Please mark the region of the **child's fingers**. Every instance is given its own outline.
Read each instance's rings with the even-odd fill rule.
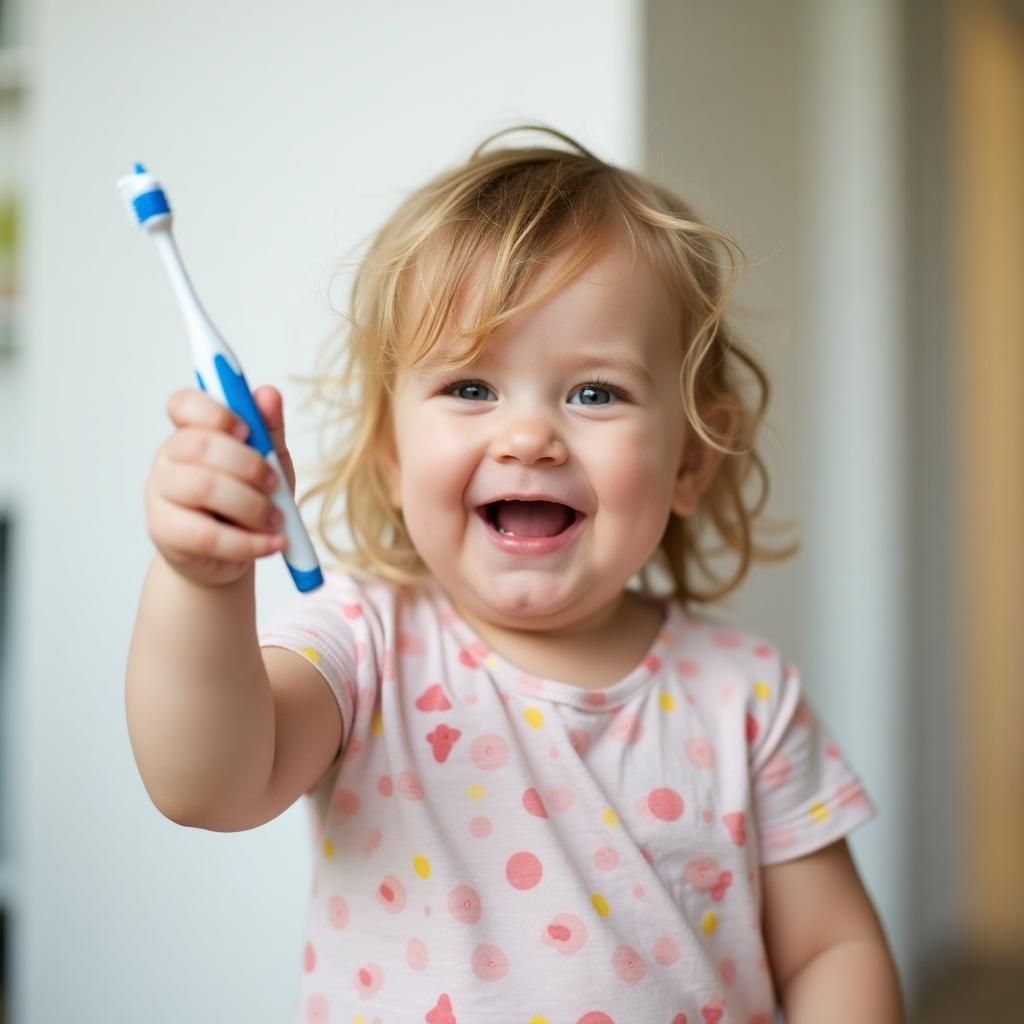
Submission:
[[[264,422],[273,439],[276,435],[283,443],[284,433],[283,398],[278,389],[270,385],[264,385],[259,387],[252,392],[253,398]]]
[[[202,426],[228,433],[234,433],[243,439],[249,435],[249,427],[241,417],[199,389],[193,388],[178,389],[170,395],[166,404],[166,410],[173,423],[179,428],[189,426]]]
[[[162,446],[158,462],[159,467],[162,457],[168,461],[196,466],[204,466],[211,470],[229,474],[259,491],[269,493],[276,489],[278,474],[254,448],[217,430],[183,426],[173,433]]]
[[[181,557],[202,557],[228,562],[245,562],[284,550],[284,538],[278,534],[253,532],[217,520],[203,513],[165,501],[158,503],[151,520],[151,530],[158,546]]]
[[[290,489],[294,492],[295,482],[295,475],[292,460],[286,444],[284,420],[283,397],[277,389],[269,384],[256,389],[252,394],[268,432],[272,443],[287,477]]]
[[[243,442],[250,428],[237,415],[200,390],[191,388],[176,391],[167,400],[167,411],[176,429],[157,451],[146,487],[146,517],[149,534],[164,559],[183,575],[205,585],[220,585],[235,579],[255,560],[286,549],[286,540],[280,532],[281,517],[268,497],[280,484],[279,476],[257,451]]]
[[[156,476],[155,487],[157,496],[177,506],[221,515],[242,527],[258,530],[270,530],[279,525],[281,518],[265,492],[259,491],[228,473],[219,471],[200,464],[177,462],[169,459]]]

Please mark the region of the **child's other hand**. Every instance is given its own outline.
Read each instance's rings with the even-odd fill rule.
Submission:
[[[242,578],[256,559],[285,549],[276,510],[269,497],[278,483],[267,478],[274,471],[258,452],[232,431],[243,420],[199,389],[180,389],[169,397],[166,410],[176,429],[157,451],[146,486],[145,503],[148,531],[161,556],[179,574],[201,585],[224,586]],[[292,461],[284,442],[283,401],[277,389],[267,386],[252,392],[287,478],[287,484],[294,493],[295,476]]]

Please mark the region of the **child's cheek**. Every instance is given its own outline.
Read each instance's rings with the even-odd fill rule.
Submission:
[[[670,501],[673,474],[670,447],[666,442],[665,432],[649,426],[623,424],[622,432],[602,438],[602,443],[589,449],[587,471],[600,504],[606,512],[627,513],[650,509],[660,516],[660,506]]]
[[[422,429],[409,435],[404,457],[403,488],[406,503],[424,505],[428,507],[455,507],[463,504],[465,491],[472,468],[472,461],[467,455],[467,442],[452,431],[436,431]]]

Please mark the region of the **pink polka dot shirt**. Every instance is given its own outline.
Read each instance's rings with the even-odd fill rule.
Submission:
[[[614,685],[594,690],[525,674],[490,648],[467,626],[435,582],[409,591],[328,572],[324,588],[292,599],[260,635],[261,644],[295,650],[318,668],[336,698],[343,718],[343,752],[308,795],[317,854],[296,1022],[318,1024],[772,1024],[775,1002],[760,926],[759,868],[821,849],[875,814],[859,782],[802,697],[798,674],[766,640],[664,602],[664,627],[639,665]]]

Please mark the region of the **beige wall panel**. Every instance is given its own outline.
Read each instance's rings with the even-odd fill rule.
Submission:
[[[958,320],[953,379],[962,382],[958,460],[961,536],[960,563],[962,623],[959,672],[965,748],[961,753],[967,772],[964,847],[966,909],[969,941],[994,954],[1024,948],[1024,889],[1019,860],[1024,843],[1024,687],[1021,683],[1024,649],[1024,408],[1021,397],[1024,378],[1024,29],[992,2],[962,2],[955,7],[953,47],[956,261]]]

